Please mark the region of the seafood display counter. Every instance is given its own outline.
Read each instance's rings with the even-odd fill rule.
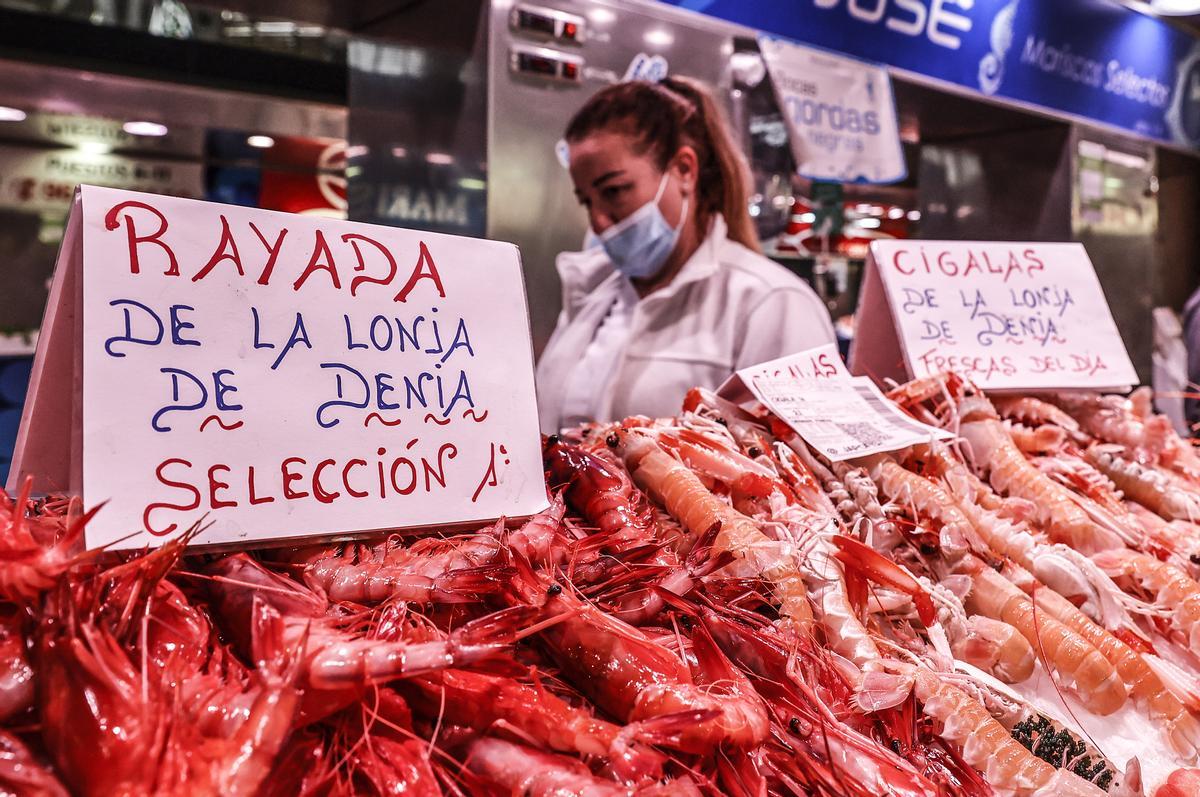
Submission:
[[[1128,397],[1068,393],[990,397],[951,375],[902,385],[889,396],[916,419],[951,430],[955,438],[845,462],[827,461],[763,408],[737,406],[702,390],[689,393],[678,416],[582,427],[543,442],[551,509],[520,524],[500,522],[467,534],[387,538],[223,554],[188,552],[185,538],[148,553],[82,553],[79,536],[88,519],[76,501],[5,497],[0,505],[0,748],[0,792],[33,795],[192,794],[867,795],[1197,795],[1200,691],[1200,456],[1151,407],[1144,389]]]

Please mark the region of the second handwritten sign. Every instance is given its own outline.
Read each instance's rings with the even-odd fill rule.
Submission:
[[[851,370],[877,377],[902,377],[901,358],[913,378],[952,370],[990,389],[1117,388],[1137,383],[1137,378],[1090,260],[1081,244],[923,241],[875,241],[858,313],[858,333],[851,359]]]

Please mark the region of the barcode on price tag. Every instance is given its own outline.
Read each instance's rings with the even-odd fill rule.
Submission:
[[[834,347],[829,345],[741,370],[720,389],[722,394],[735,400],[753,395],[811,445],[831,460],[841,460],[904,448],[913,444],[952,437],[948,432],[918,422],[906,415],[867,378],[849,376]]]

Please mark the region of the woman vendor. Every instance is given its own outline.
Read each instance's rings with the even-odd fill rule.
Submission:
[[[537,369],[541,427],[546,434],[587,421],[608,421],[632,415],[664,416],[677,414],[686,391],[695,386],[715,388],[735,370],[836,340],[827,310],[805,282],[762,255],[748,211],[746,169],[714,100],[701,84],[678,76],[658,82],[622,82],[599,91],[574,115],[566,129],[570,175],[599,244],[581,252],[563,252],[556,262],[563,285],[563,308]]]

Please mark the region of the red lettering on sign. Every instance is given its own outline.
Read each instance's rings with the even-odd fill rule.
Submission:
[[[397,271],[397,262],[388,249],[381,243],[361,234],[351,233],[342,235],[342,241],[350,243],[354,250],[358,263],[353,269],[360,272],[366,270],[366,263],[363,254],[358,245],[358,241],[369,243],[376,247],[383,255],[388,265],[387,276],[380,278],[361,276],[355,277],[351,282],[350,290],[351,296],[355,296],[357,289],[361,284],[368,283],[387,285],[394,279]]]
[[[395,297],[395,301],[404,302],[419,280],[426,279],[433,281],[441,298],[446,296],[436,265],[425,243],[421,241],[418,261],[411,275],[406,283]],[[429,270],[423,270],[426,265]]]
[[[253,222],[247,222],[253,230],[268,253],[268,258],[257,281],[261,285],[268,285],[285,238],[289,232],[287,228],[281,229],[276,239],[274,246],[268,243],[267,239]]]
[[[173,250],[161,238],[168,228],[168,222],[165,216],[154,207],[139,201],[129,200],[118,204],[111,208],[105,216],[105,230],[116,230],[121,224],[117,217],[120,212],[129,208],[138,208],[148,211],[158,219],[158,228],[152,233],[139,235],[135,227],[133,216],[127,213],[122,217],[126,225],[131,273],[135,274],[140,273],[140,264],[138,246],[142,244],[153,244],[161,248],[166,254],[170,264],[164,275],[179,276],[179,264]]]
[[[298,291],[314,271],[327,271],[331,278],[333,287],[340,290],[341,286],[340,280],[332,253],[322,231],[316,230],[314,249],[306,268],[293,285],[293,290]]]
[[[187,504],[173,504],[165,502],[158,502],[150,504],[145,508],[143,515],[143,526],[151,534],[157,536],[169,535],[177,529],[177,524],[173,523],[161,530],[157,530],[150,525],[150,513],[157,509],[171,509],[181,511],[189,511],[197,509],[200,505],[201,495],[199,490],[189,483],[176,481],[167,478],[163,472],[166,467],[173,464],[181,464],[190,468],[193,464],[186,460],[178,458],[170,458],[160,463],[155,470],[155,475],[160,484],[188,491],[192,496],[191,502]]]
[[[310,493],[297,491],[291,487],[291,483],[301,479],[302,475],[291,471],[289,467],[292,463],[306,464],[306,459],[299,457],[290,457],[282,461],[281,466],[281,471],[283,482],[283,491],[285,499],[292,500],[307,497]]]
[[[223,260],[230,260],[236,268],[239,275],[245,276],[245,274],[235,240],[225,215],[221,213],[220,218],[222,227],[221,238],[215,251],[208,261],[192,278],[193,282],[199,281],[214,269],[217,264]]]
[[[256,505],[274,502],[275,498],[272,496],[258,497],[255,490],[255,477],[254,479],[255,470],[253,466],[248,466],[248,486],[249,504]]]
[[[321,503],[332,503],[336,498],[340,496],[340,492],[335,491],[331,493],[324,490],[320,482],[320,476],[322,471],[327,467],[336,464],[334,459],[325,459],[318,463],[313,470],[312,479],[312,488],[314,497]]]
[[[220,489],[229,489],[230,485],[216,478],[216,471],[219,469],[227,473],[230,472],[230,466],[222,464],[215,464],[208,469],[209,500],[210,506],[214,509],[237,506],[238,502],[235,500],[230,501],[222,500],[217,497],[217,491]]]

